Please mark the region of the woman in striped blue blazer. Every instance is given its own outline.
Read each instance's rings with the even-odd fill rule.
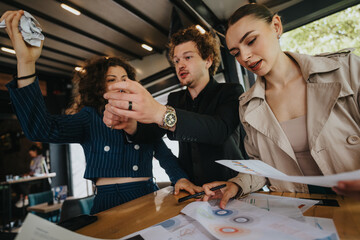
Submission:
[[[158,190],[157,184],[153,182],[152,167],[152,158],[156,157],[169,176],[172,183],[175,184],[179,181],[187,181],[187,174],[178,166],[177,159],[166,146],[163,140],[147,144],[139,144],[127,142],[123,130],[110,129],[102,122],[103,112],[106,104],[103,94],[107,91],[108,86],[116,82],[135,78],[135,69],[124,60],[114,57],[102,57],[88,61],[81,71],[76,73],[74,79],[74,98],[68,115],[51,115],[47,110],[39,87],[38,80],[35,74],[35,62],[40,56],[42,47],[33,47],[25,43],[17,26],[24,11],[8,11],[0,18],[6,20],[6,29],[16,52],[18,67],[17,77],[7,84],[15,113],[16,113],[25,134],[30,140],[35,141],[53,143],[80,143],[83,147],[87,163],[84,177],[93,181],[96,185],[96,195],[91,215]],[[127,118],[122,121],[133,121]],[[195,189],[195,185],[190,186]]]

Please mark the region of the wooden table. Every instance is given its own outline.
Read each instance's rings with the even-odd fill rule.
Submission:
[[[56,176],[56,174],[54,171],[53,173],[38,175],[40,176],[32,176],[20,178],[16,180],[13,180],[0,182],[0,185],[11,185],[20,183],[33,181],[38,180],[46,179],[47,178],[51,178]]]
[[[8,224],[10,233],[11,231],[11,224],[10,224],[12,217],[11,195],[12,190],[11,189],[11,185],[26,183],[36,181],[41,181],[45,179],[51,178],[56,176],[56,173],[50,173],[48,174],[44,174],[40,176],[36,176],[21,178],[22,179],[8,181],[0,182],[0,184],[2,192],[2,203],[3,211],[2,216],[3,228],[4,231],[6,224]]]
[[[99,220],[77,231],[78,233],[93,237],[110,239],[119,238],[148,227],[175,216],[179,214],[182,208],[186,206],[191,201],[188,201],[178,204],[177,199],[188,194],[180,192],[179,196],[172,196],[173,187],[168,187],[142,197],[97,214]],[[270,193],[276,195],[301,198],[332,199],[338,200],[340,207],[314,206],[307,211],[304,215],[309,216],[332,218],[336,226],[339,235],[341,239],[359,239],[360,233],[360,201],[356,201],[351,199],[333,195],[329,196],[316,194],[312,194]]]
[[[47,213],[55,211],[61,209],[63,203],[53,203],[52,205],[48,205],[48,203],[42,203],[40,204],[39,204],[27,207],[28,212],[29,211],[32,211],[40,213]]]

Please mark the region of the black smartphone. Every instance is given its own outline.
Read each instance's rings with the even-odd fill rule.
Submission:
[[[58,223],[57,225],[58,225],[72,231],[78,230],[79,229],[96,221],[98,217],[96,216],[83,214],[66,220]]]
[[[302,199],[315,200],[320,201],[316,204],[314,205],[321,206],[328,206],[339,207],[339,204],[337,200],[335,199],[318,199],[308,198],[304,198]]]
[[[326,206],[330,206],[339,207],[339,204],[337,200],[335,199],[315,199],[313,200],[317,200],[320,202],[315,205]]]

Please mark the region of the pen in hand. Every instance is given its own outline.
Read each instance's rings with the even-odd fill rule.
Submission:
[[[190,199],[195,198],[202,195],[205,195],[205,192],[204,191],[191,195],[189,195],[185,197],[179,198],[178,201],[179,203]],[[212,191],[214,191],[220,189],[227,186],[225,185],[227,184],[221,184],[223,185],[219,185],[210,189]]]

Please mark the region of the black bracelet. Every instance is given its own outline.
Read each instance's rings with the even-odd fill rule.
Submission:
[[[36,73],[33,74],[21,77],[19,77],[15,76],[14,79],[16,80],[20,80],[27,79],[33,77],[37,76],[36,75]]]

